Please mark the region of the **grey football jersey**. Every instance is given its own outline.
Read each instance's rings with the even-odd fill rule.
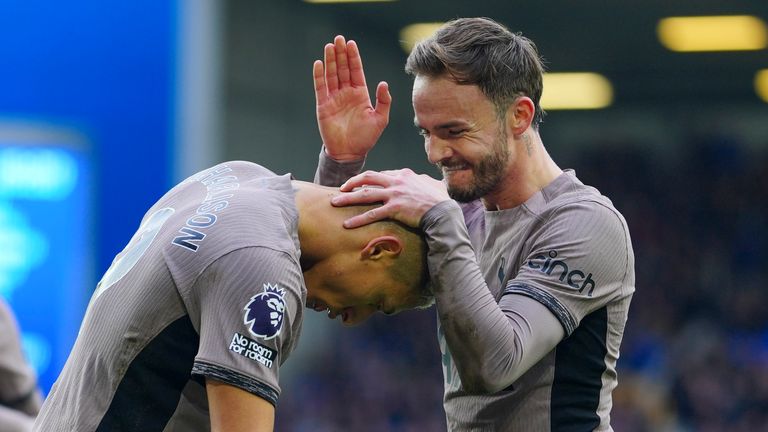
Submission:
[[[460,205],[451,200],[438,204],[424,215],[421,222],[429,247],[428,263],[438,311],[438,335],[442,356],[445,390],[443,402],[449,431],[505,432],[572,431],[610,431],[611,392],[617,386],[616,365],[631,298],[635,289],[634,256],[626,222],[607,197],[580,182],[573,171],[568,170],[517,208],[487,212],[480,201]],[[361,171],[364,160],[343,163],[332,160],[321,150],[314,182],[334,187]],[[459,367],[473,383],[462,383]]]
[[[204,379],[208,378],[236,386],[275,404],[279,396],[278,369],[293,349],[299,335],[306,292],[299,262],[298,217],[290,175],[278,176],[263,167],[247,162],[226,162],[192,176],[169,191],[145,214],[139,229],[102,278],[90,302],[70,357],[46,400],[34,429],[41,431],[189,431],[210,429]]]
[[[610,201],[593,188],[584,185],[568,170],[519,207],[498,211],[487,211],[477,202],[460,207],[453,202],[441,203],[426,214],[422,223],[430,246],[430,272],[435,278],[439,333],[445,381],[444,404],[449,431],[610,431],[611,392],[617,384],[616,367],[620,344],[634,287],[634,258],[626,222]],[[491,394],[468,390],[461,380],[455,360],[476,359],[481,349],[486,357],[477,363],[489,364],[491,378],[512,384]],[[560,325],[562,329],[537,329],[538,334],[556,334],[565,336],[553,349],[539,358],[517,359],[507,351],[536,351],[537,337],[525,340],[526,326],[548,310],[556,318],[547,325]],[[483,331],[510,339],[494,343],[485,342]],[[502,321],[510,321],[514,331],[503,330]],[[528,368],[522,371],[513,370],[526,360]],[[477,307],[489,291],[491,301]],[[469,290],[482,284],[482,289]]]

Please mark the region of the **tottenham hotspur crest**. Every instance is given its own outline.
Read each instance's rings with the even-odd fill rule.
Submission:
[[[285,290],[280,288],[275,284],[267,283],[263,285],[264,291],[252,297],[251,300],[245,308],[244,323],[248,326],[249,330],[254,336],[268,340],[274,338],[280,331],[282,327],[285,311],[285,299],[284,301]]]

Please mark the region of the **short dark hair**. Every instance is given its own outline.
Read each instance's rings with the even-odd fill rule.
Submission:
[[[489,18],[461,18],[447,22],[433,36],[418,43],[411,52],[406,62],[405,71],[409,74],[415,76],[439,77],[447,74],[458,84],[477,85],[481,90],[494,104],[499,115],[503,115],[518,96],[530,97],[536,107],[532,124],[537,130],[544,114],[540,106],[542,90],[543,62],[534,43],[520,34],[514,34],[502,25]]]
[[[427,259],[428,248],[425,236],[423,231],[406,225],[394,219],[383,219],[359,228],[363,229],[376,230],[390,234],[394,234],[404,242],[404,247],[397,265],[392,266],[389,271],[389,275],[396,281],[408,286],[410,296],[418,300],[417,309],[426,308],[434,303],[434,296],[431,285]],[[337,211],[345,212],[349,217],[359,215],[369,210],[380,207],[382,202],[370,205],[351,205],[343,207],[335,207]]]

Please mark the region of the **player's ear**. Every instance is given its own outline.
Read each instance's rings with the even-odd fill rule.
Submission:
[[[386,257],[395,258],[402,252],[403,246],[402,240],[395,236],[386,235],[384,236],[379,236],[371,239],[361,252],[361,256],[363,259],[378,260]]]
[[[514,136],[518,136],[527,130],[533,120],[535,113],[535,105],[529,97],[525,96],[520,96],[511,104],[506,113],[506,119],[508,131]]]

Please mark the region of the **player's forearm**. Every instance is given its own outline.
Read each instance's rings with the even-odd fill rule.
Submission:
[[[338,187],[351,177],[360,173],[364,165],[365,158],[355,161],[344,162],[336,161],[326,154],[325,147],[323,147],[320,152],[318,164],[314,179],[314,183],[326,186]]]
[[[269,402],[234,386],[213,380],[207,378],[206,386],[209,403],[211,424],[211,432],[272,432],[274,428],[274,406]]]
[[[429,247],[429,270],[432,277],[437,308],[441,326],[465,390],[472,392],[494,392],[510,386],[523,372],[522,367],[525,351],[524,320],[516,320],[514,314],[508,317],[495,301],[486,284],[474,255],[463,220],[461,210],[454,201],[446,201],[434,207],[422,218],[422,227],[426,234]]]

